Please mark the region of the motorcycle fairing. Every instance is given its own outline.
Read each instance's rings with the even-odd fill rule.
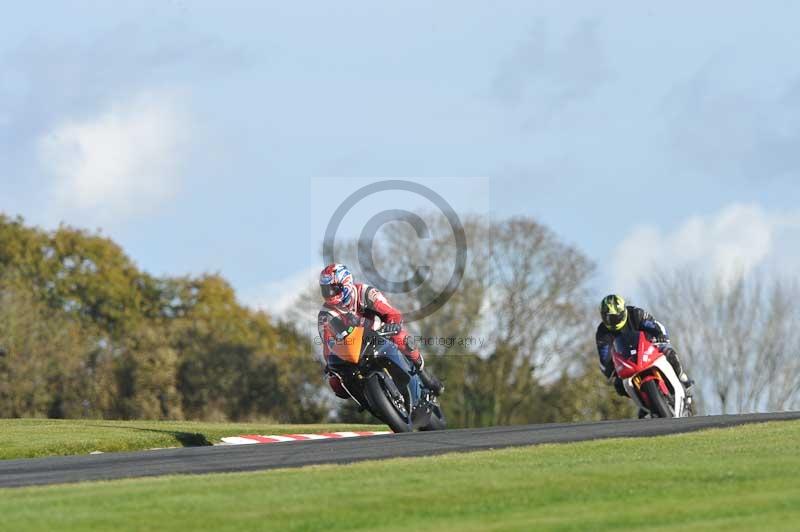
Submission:
[[[635,378],[640,378],[642,383],[655,378],[652,374],[655,368],[667,382],[672,389],[675,401],[674,408],[674,413],[675,417],[683,417],[686,415],[685,406],[685,401],[686,397],[683,385],[671,365],[664,356],[659,356],[649,368],[650,374],[645,369],[645,372],[637,374],[623,380],[623,386],[630,397],[639,408],[650,411],[649,406],[644,404],[639,395],[637,387],[633,382]]]
[[[656,359],[664,355],[657,346],[649,341],[644,333],[639,331],[635,331],[623,335],[615,340],[612,356],[617,374],[620,378],[625,379],[633,376],[644,371],[652,365]]]
[[[331,348],[331,353],[344,361],[353,364],[358,364],[360,360],[362,352],[362,341],[364,333],[364,327],[351,327],[341,334],[341,338],[337,338],[334,342]]]
[[[362,327],[354,327],[342,341],[337,342],[334,347],[341,347],[341,349],[332,349],[328,361],[329,370],[336,374],[340,379],[345,390],[359,405],[366,406],[366,401],[362,394],[353,392],[360,386],[350,386],[356,379],[367,378],[375,372],[368,374],[362,374],[358,366],[372,354],[368,350],[372,349],[369,342],[370,332]],[[379,366],[389,373],[396,387],[406,398],[407,404],[416,405],[420,403],[422,395],[422,383],[414,368],[406,357],[402,354],[394,343],[382,337],[375,337],[375,355]],[[358,355],[353,355],[352,345],[359,345]],[[346,341],[358,337],[358,344],[353,341]]]
[[[382,343],[379,347],[376,353],[377,357],[382,359],[383,365],[388,370],[398,386],[407,387],[411,399],[410,404],[418,404],[421,397],[421,392],[422,384],[420,379],[415,370],[405,355],[402,354],[393,342],[382,339]]]

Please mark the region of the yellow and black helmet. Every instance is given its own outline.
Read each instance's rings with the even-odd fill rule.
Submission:
[[[603,324],[611,331],[619,331],[624,327],[628,319],[628,312],[624,301],[620,296],[612,294],[605,297],[601,302],[600,311]]]

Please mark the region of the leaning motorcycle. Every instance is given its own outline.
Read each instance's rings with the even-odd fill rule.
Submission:
[[[645,333],[640,331],[627,331],[615,339],[612,351],[612,358],[617,375],[623,382],[624,387],[629,396],[639,408],[649,413],[651,417],[669,418],[678,417],[689,417],[693,415],[692,397],[687,395],[685,387],[664,354],[660,345],[650,341]]]
[[[339,378],[345,390],[360,406],[385,423],[396,433],[417,430],[440,430],[447,427],[438,399],[432,391],[424,386],[415,368],[390,339],[397,331],[372,330],[364,326],[363,321],[351,315],[335,319],[331,323],[335,335],[328,360],[328,372]]]

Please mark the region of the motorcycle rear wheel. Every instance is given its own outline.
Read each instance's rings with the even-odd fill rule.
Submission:
[[[669,405],[668,399],[664,395],[657,381],[652,380],[647,382],[642,386],[642,390],[648,399],[651,413],[655,414],[661,418],[674,418],[674,413],[672,409]]]
[[[397,410],[393,403],[388,396],[388,392],[385,389],[382,378],[375,373],[368,379],[364,389],[367,400],[374,411],[395,433],[410,432],[414,430],[410,419],[407,421]]]

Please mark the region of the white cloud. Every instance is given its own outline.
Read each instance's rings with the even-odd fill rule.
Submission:
[[[674,230],[663,232],[652,226],[638,227],[618,245],[615,251],[613,262],[613,291],[625,294],[634,293],[640,282],[653,272],[669,268],[688,268],[700,273],[714,276],[726,282],[747,274],[757,267],[775,258],[778,251],[785,252],[783,241],[796,240],[800,229],[800,213],[769,213],[757,205],[732,204],[711,216],[691,218]]]
[[[107,222],[151,211],[173,197],[179,188],[183,146],[186,135],[186,127],[173,95],[168,93],[143,93],[124,101],[115,103],[102,112],[87,120],[73,120],[60,123],[38,140],[40,163],[52,180],[50,216],[54,217]]]

